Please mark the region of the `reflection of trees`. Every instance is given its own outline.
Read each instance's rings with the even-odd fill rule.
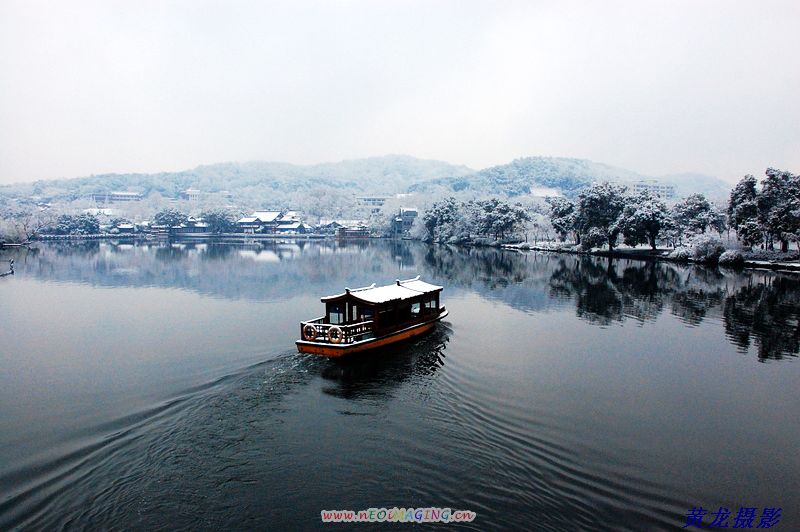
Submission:
[[[554,306],[575,305],[576,316],[592,324],[607,325],[630,318],[642,323],[654,320],[666,310],[688,325],[700,325],[709,315],[724,319],[727,337],[743,350],[754,342],[761,358],[775,358],[798,353],[797,309],[800,292],[800,276],[767,272],[723,273],[715,268],[570,255],[542,253],[521,253],[493,248],[461,248],[440,245],[428,246],[417,242],[364,240],[348,242],[328,241],[300,243],[277,241],[258,242],[242,245],[209,242],[192,246],[157,243],[125,243],[88,241],[48,243],[14,251],[18,275],[31,275],[47,280],[75,281],[104,286],[155,286],[184,289],[221,297],[268,300],[305,295],[318,296],[337,292],[345,286],[366,286],[373,282],[385,283],[407,273],[446,286],[445,303],[452,289],[464,288],[523,312],[540,312]],[[9,249],[3,257],[11,258]]]
[[[664,306],[664,301],[668,293],[672,292],[679,281],[678,275],[675,269],[655,262],[640,263],[627,262],[619,281],[616,285],[622,295],[624,314],[642,322],[656,319],[662,311]]]
[[[698,266],[688,267],[688,275],[673,296],[671,308],[673,314],[686,324],[694,326],[699,325],[711,309],[719,307],[724,297],[724,292],[722,285],[724,278],[719,270]]]
[[[373,352],[362,355],[355,355],[338,360],[334,359],[322,369],[321,376],[332,384],[324,389],[324,393],[347,399],[386,397],[401,383],[409,379],[431,375],[444,365],[444,351],[449,340],[451,330],[443,323],[438,323],[436,329],[420,339],[395,345],[383,349],[378,353]]]
[[[694,326],[699,325],[703,320],[711,308],[719,306],[723,297],[722,291],[710,292],[700,289],[689,289],[675,294],[672,299],[672,313],[682,321],[687,324]]]
[[[216,260],[220,260],[225,259],[231,255],[231,253],[235,248],[231,245],[212,242],[208,244],[205,250],[201,255],[201,259]]]
[[[59,242],[54,245],[54,252],[60,255],[75,255],[88,256],[96,254],[100,248],[100,242],[96,240],[79,240],[81,241],[69,242]]]
[[[800,348],[800,280],[796,277],[787,277],[779,275],[762,283],[746,285],[724,299],[724,324],[727,337],[742,350],[747,350],[753,342],[757,348],[759,359],[780,359],[786,356],[796,356]]]
[[[653,320],[662,312],[666,296],[674,291],[679,280],[677,272],[669,265],[654,262],[622,261],[603,260],[585,256],[571,260],[561,259],[550,279],[550,292],[552,297],[575,299],[577,317],[599,325],[608,325],[615,321],[621,321],[628,317],[641,321]]]
[[[621,321],[623,317],[623,304],[619,293],[615,288],[613,280],[617,277],[611,265],[607,268],[600,262],[588,257],[581,257],[568,265],[567,259],[560,260],[556,269],[552,274],[550,280],[551,293],[557,297],[565,297],[574,298],[576,306],[576,313],[578,317],[599,325],[608,325],[614,321]]]
[[[474,280],[491,289],[522,282],[530,275],[531,270],[527,254],[515,253],[493,248],[470,248],[466,249],[443,245],[433,245],[428,247],[424,257],[426,267],[433,272],[436,277],[457,283],[463,286],[471,286]]]
[[[156,259],[166,262],[174,262],[182,260],[188,255],[188,248],[181,244],[166,244],[168,245],[161,246],[156,249]]]

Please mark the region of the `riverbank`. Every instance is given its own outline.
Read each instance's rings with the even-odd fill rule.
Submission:
[[[323,235],[314,233],[300,234],[289,233],[283,234],[257,234],[235,233],[178,233],[174,234],[148,233],[127,233],[113,234],[104,233],[100,234],[78,235],[38,235],[34,241],[68,241],[91,240],[139,240],[143,241],[150,240],[204,240],[229,241],[278,240],[282,239],[305,240],[318,240],[335,238],[335,235]]]
[[[616,249],[610,252],[606,250],[595,250],[589,251],[581,250],[576,247],[560,247],[532,246],[527,243],[517,243],[515,244],[501,244],[500,248],[521,251],[535,251],[597,256],[624,259],[659,261],[666,261],[680,263],[693,263],[704,264],[690,259],[681,259],[670,256],[673,250],[668,248],[654,249],[640,249],[628,248]],[[748,252],[742,252],[745,261],[740,267],[755,269],[762,269],[778,271],[800,271],[800,260],[763,259],[754,257],[748,257]]]

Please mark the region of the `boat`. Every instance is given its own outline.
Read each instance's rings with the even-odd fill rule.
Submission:
[[[430,331],[437,322],[448,315],[447,309],[440,304],[443,287],[427,283],[417,278],[397,281],[393,284],[352,289],[346,288],[343,293],[320,298],[325,305],[325,316],[300,323],[301,340],[295,341],[299,352],[335,357],[371,350],[415,337]]]

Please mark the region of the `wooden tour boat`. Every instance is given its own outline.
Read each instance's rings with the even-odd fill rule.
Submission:
[[[444,288],[421,281],[418,277],[403,281],[397,280],[395,284],[377,287],[373,284],[368,287],[353,289],[346,288],[344,293],[320,298],[326,306],[326,315],[300,324],[301,339],[296,342],[299,352],[335,357],[377,348],[420,335],[432,329],[436,322],[447,316],[448,312],[444,306],[440,306],[440,293]]]

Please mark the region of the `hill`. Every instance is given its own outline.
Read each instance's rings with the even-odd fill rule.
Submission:
[[[512,197],[532,194],[542,195],[557,192],[572,197],[582,188],[594,182],[610,181],[628,184],[643,180],[654,180],[675,185],[677,197],[682,197],[695,193],[701,193],[713,200],[727,200],[733,185],[713,176],[690,173],[665,175],[656,177],[584,159],[553,157],[528,157],[515,160],[507,164],[495,166],[466,175],[445,177],[414,184],[410,190],[432,194],[443,194],[463,192],[474,196],[501,195]]]
[[[192,188],[211,193],[223,191],[231,191],[234,202],[258,205],[305,204],[315,197],[324,195],[333,201],[355,194],[375,194],[390,195],[402,192],[414,192],[433,197],[455,194],[478,197],[564,194],[572,197],[583,187],[597,181],[613,181],[629,183],[654,177],[584,159],[553,157],[529,157],[516,159],[509,163],[476,171],[464,166],[433,160],[425,160],[405,155],[374,157],[311,165],[259,161],[239,163],[231,162],[199,166],[190,170],[149,174],[105,174],[0,187],[0,198],[39,198],[46,201],[71,201],[97,193],[126,190],[140,192],[144,194],[157,193],[166,198],[174,198],[183,190]],[[713,200],[725,200],[733,186],[715,177],[687,173],[655,177],[661,182],[675,184],[678,197],[700,192]]]
[[[446,189],[456,192],[466,191],[478,195],[498,195],[517,196],[529,194],[539,189],[555,189],[566,195],[572,195],[578,190],[596,181],[635,181],[648,178],[635,172],[583,159],[552,157],[528,157],[515,160],[508,164],[491,167],[468,175],[448,177],[412,185],[411,190],[421,192]]]
[[[310,165],[296,165],[288,163],[259,161],[240,163],[231,162],[199,166],[190,170],[149,174],[104,174],[78,178],[44,181],[0,187],[0,194],[9,197],[24,197],[37,196],[53,200],[72,200],[95,193],[125,190],[140,192],[146,195],[154,192],[166,197],[176,197],[179,192],[188,188],[195,188],[205,192],[229,191],[237,198],[272,197],[322,188],[349,189],[356,193],[391,194],[405,191],[413,184],[420,181],[467,174],[473,171],[465,166],[455,165],[439,161],[420,159],[405,155],[389,155],[385,156]]]

